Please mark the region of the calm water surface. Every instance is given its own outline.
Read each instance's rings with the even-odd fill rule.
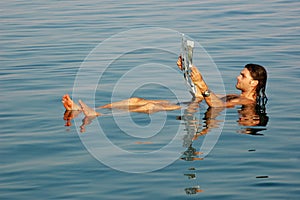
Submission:
[[[299,1],[221,1],[150,1],[146,2],[134,1],[129,2],[119,1],[31,1],[5,0],[0,2],[1,14],[0,43],[1,47],[0,60],[1,64],[0,79],[1,108],[0,113],[1,124],[0,145],[1,162],[0,169],[0,199],[192,199],[298,199],[300,195],[299,118],[299,56],[299,36],[300,28],[299,23],[300,5]],[[235,93],[235,77],[246,63],[253,62],[266,66],[269,73],[267,92],[269,99],[266,108],[268,119],[266,126],[254,127],[237,122],[243,113],[248,115],[250,111],[237,108],[219,112],[215,125],[224,125],[222,133],[212,151],[202,160],[200,155],[192,153],[199,151],[203,141],[211,132],[191,142],[192,135],[186,129],[182,131],[181,138],[178,142],[178,149],[181,153],[173,163],[156,171],[145,173],[127,173],[113,169],[101,163],[88,152],[81,140],[82,136],[92,134],[93,124],[99,123],[110,133],[109,137],[111,141],[126,150],[135,152],[152,151],[163,147],[174,134],[171,130],[180,124],[187,125],[192,122],[204,130],[207,107],[204,102],[193,112],[188,112],[186,103],[183,110],[168,112],[164,132],[154,137],[132,137],[123,133],[109,114],[93,121],[91,125],[86,126],[86,133],[78,132],[80,125],[71,120],[72,126],[65,126],[64,109],[60,101],[63,94],[72,92],[76,75],[83,61],[96,46],[113,35],[136,28],[159,27],[184,33],[200,43],[207,51],[220,71],[227,93]],[[171,53],[161,54],[150,49],[143,52],[133,52],[112,63],[113,68],[105,77],[96,92],[96,104],[101,105],[110,101],[112,82],[134,66],[150,62],[159,63],[176,68],[175,64],[177,55]],[[149,84],[136,91],[135,95],[147,98],[161,98],[176,102],[175,95],[161,85]],[[118,117],[125,120],[130,117],[146,131],[147,125],[151,123],[151,116],[135,113],[128,115],[120,113]],[[165,76],[180,91],[186,92],[180,81]],[[151,76],[159,76],[160,70],[154,67]],[[164,161],[165,156],[153,163],[145,163],[145,165],[158,164]],[[117,55],[118,52],[108,51],[107,55]],[[80,114],[76,119],[80,122],[84,115]],[[195,64],[201,66],[201,60],[195,60]],[[136,81],[141,81],[143,77],[137,77]],[[119,99],[125,97],[121,92]],[[153,115],[160,117],[161,112]],[[212,82],[212,88],[217,85]]]

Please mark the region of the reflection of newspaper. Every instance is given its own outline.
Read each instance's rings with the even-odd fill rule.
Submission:
[[[181,159],[188,161],[191,161],[203,159],[212,149],[216,143],[221,133],[224,121],[222,120],[217,120],[218,116],[222,115],[224,108],[215,108],[209,107],[205,113],[203,118],[198,118],[197,115],[199,114],[198,107],[198,102],[194,101],[196,102],[191,102],[188,107],[184,112],[183,116],[179,119],[183,120],[185,127],[186,134],[183,137],[183,147],[187,148],[185,152],[183,152]],[[194,141],[197,140],[200,136],[204,136],[202,144],[198,152],[193,146]],[[201,157],[198,156],[201,154]]]
[[[191,93],[194,97],[196,93],[196,88],[190,77],[190,73],[192,65],[193,52],[194,46],[194,41],[188,40],[186,39],[184,35],[182,37],[181,53],[182,63],[182,70],[184,74],[184,77]]]
[[[183,145],[184,147],[188,147],[192,145],[193,139],[195,135],[196,135],[199,130],[200,127],[201,129],[200,123],[201,123],[197,117],[196,116],[196,111],[195,113],[189,112],[186,109],[182,118],[183,122],[184,120],[185,125],[185,129],[187,133],[185,136],[184,134],[183,143],[184,141]]]

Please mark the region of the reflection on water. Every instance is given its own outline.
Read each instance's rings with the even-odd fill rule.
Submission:
[[[185,188],[185,191],[187,195],[191,195],[196,194],[200,192],[203,192],[203,190],[201,190],[199,186],[193,186],[195,187]]]
[[[72,120],[77,117],[78,117],[78,115],[82,113],[82,111],[72,110],[66,110],[64,113],[63,119],[65,120],[65,126],[72,126]],[[93,119],[97,118],[95,117],[97,116],[88,116],[90,117],[85,117],[82,119],[82,123],[80,127],[80,132],[83,133],[86,131],[86,126],[92,123]]]
[[[191,166],[187,167],[188,172],[183,174],[189,180],[193,180],[197,179],[196,168],[196,163],[193,162],[204,160],[203,153],[198,145],[199,141],[204,141],[204,138],[215,129],[219,128],[224,121],[219,119],[225,109],[226,108],[216,108],[208,107],[204,114],[199,107],[206,103],[191,100],[184,108],[182,116],[176,117],[176,120],[181,120],[181,123],[185,125],[184,134],[182,138],[183,146],[185,149],[180,157],[180,159],[191,163]],[[267,130],[266,127],[269,120],[266,110],[266,105],[258,105],[251,104],[249,105],[243,105],[236,109],[237,113],[238,119],[234,120],[242,128],[237,132],[240,133],[254,135],[263,135],[260,131]],[[65,126],[71,126],[74,118],[78,117],[81,111],[65,111],[63,119],[66,121]],[[189,186],[184,189],[185,193],[188,195],[196,194],[204,191],[198,186]],[[85,132],[85,128],[97,117],[84,117],[80,129],[81,133]],[[135,144],[140,144],[155,145],[151,142],[147,141],[148,142],[135,142]],[[248,150],[248,152],[256,150]],[[196,140],[198,144],[195,144]]]
[[[192,162],[204,160],[203,152],[201,152],[201,147],[198,145],[199,141],[204,142],[204,138],[215,129],[219,128],[223,122],[219,116],[223,114],[224,108],[213,108],[209,107],[203,114],[200,109],[201,103],[191,100],[183,110],[183,115],[176,117],[176,120],[181,120],[185,127],[183,138],[183,147],[186,148],[182,153],[180,159],[184,161],[191,162],[191,166],[187,168],[188,172],[183,174],[189,180],[193,180],[197,179],[196,170],[196,164]],[[255,135],[263,135],[261,132],[266,129],[269,118],[267,114],[265,105],[244,105],[236,109],[238,118],[235,120],[241,128],[237,132],[239,133]],[[82,111],[65,111],[63,118],[66,121],[65,126],[72,126],[72,119],[76,118]],[[190,186],[185,188],[184,190],[187,195],[196,194],[203,191],[198,184],[197,186]],[[90,124],[97,117],[84,117],[80,129],[81,133],[85,132],[86,126]],[[153,144],[149,141],[144,142],[137,142],[134,144]],[[248,150],[249,152],[256,150]]]
[[[204,141],[204,137],[208,134],[213,130],[220,127],[220,125],[224,121],[219,119],[219,116],[223,114],[224,108],[207,108],[206,112],[202,113],[200,109],[200,105],[197,101],[190,101],[184,110],[182,116],[176,117],[176,120],[181,120],[185,127],[184,131],[183,140],[183,147],[187,148],[182,153],[180,159],[184,161],[191,162],[191,166],[188,167],[188,172],[183,175],[190,180],[197,179],[195,163],[192,161],[200,161],[204,159],[203,153],[198,145],[199,141]],[[236,120],[237,124],[241,127],[237,132],[239,133],[255,135],[263,135],[261,132],[266,129],[267,124],[269,120],[266,110],[266,106],[254,105],[244,105],[236,109],[239,118]],[[82,111],[65,111],[63,118],[66,121],[65,126],[72,126],[72,119],[76,118]],[[190,186],[185,188],[184,190],[187,195],[197,194],[203,191],[198,184],[197,186]],[[85,132],[86,126],[90,124],[97,117],[84,117],[82,121],[80,128],[81,133]],[[149,141],[144,142],[136,142],[136,144],[153,144]],[[250,151],[256,151],[254,150],[247,150]],[[197,144],[194,143],[197,141]]]
[[[263,134],[259,132],[266,130],[265,126],[266,127],[269,120],[269,117],[267,116],[266,107],[265,105],[245,105],[238,109],[239,118],[238,121],[239,126],[240,125],[245,127],[238,131],[240,133],[248,134],[253,135],[263,135]]]
[[[65,120],[65,126],[72,126],[72,119],[76,118],[81,112],[82,111],[70,110],[66,110],[64,113],[63,119]]]
[[[183,138],[183,145],[187,149],[182,153],[181,160],[190,162],[203,160],[204,158],[199,156],[203,153],[199,151],[200,147],[194,145],[195,140],[204,140],[203,137],[208,134],[209,134],[212,129],[220,127],[221,120],[217,119],[224,109],[225,108],[213,108],[209,107],[204,114],[204,116],[202,119],[198,117],[200,112],[199,109],[199,103],[191,101],[187,107],[184,111],[184,115],[176,118],[179,120],[182,120],[185,125],[185,130],[186,132]],[[266,126],[268,122],[269,118],[266,112],[266,106],[256,105],[244,105],[237,109],[238,117],[237,124],[243,127],[237,132],[240,133],[255,135],[264,135],[259,132],[266,130]],[[203,191],[198,184],[198,186],[188,187],[184,189],[187,195],[191,195],[196,194]],[[197,177],[196,173],[192,172],[197,168],[193,167],[198,164],[194,164],[188,168],[189,173],[183,173],[189,180],[196,179]],[[263,176],[264,179],[268,176]],[[258,178],[262,178],[260,175],[257,179]],[[251,151],[256,151],[254,150],[248,150]]]

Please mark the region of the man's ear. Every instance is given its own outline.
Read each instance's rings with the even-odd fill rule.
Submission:
[[[250,84],[252,85],[250,86],[256,87],[258,84],[258,80],[252,80]]]

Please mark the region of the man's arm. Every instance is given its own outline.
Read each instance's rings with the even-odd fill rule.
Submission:
[[[195,95],[197,98],[202,99],[204,98],[209,107],[228,107],[235,106],[229,102],[223,102],[216,94],[209,90],[208,86],[207,85],[203,79],[201,74],[199,70],[194,66],[190,69],[192,69],[191,74],[191,78],[196,87],[197,91],[197,92]],[[182,70],[182,59],[180,55],[177,61],[177,65],[180,70]],[[209,91],[210,93],[210,95],[206,97],[202,94],[206,91]]]
[[[197,93],[196,96],[201,95],[203,96],[208,106],[213,107],[225,107],[227,106],[226,103],[221,100],[214,92],[210,91],[207,85],[203,79],[201,74],[199,70],[194,66],[192,68],[191,74],[191,78],[195,85],[197,89]],[[207,91],[209,91],[209,96],[208,96],[204,94]],[[199,93],[201,94],[198,94]]]

